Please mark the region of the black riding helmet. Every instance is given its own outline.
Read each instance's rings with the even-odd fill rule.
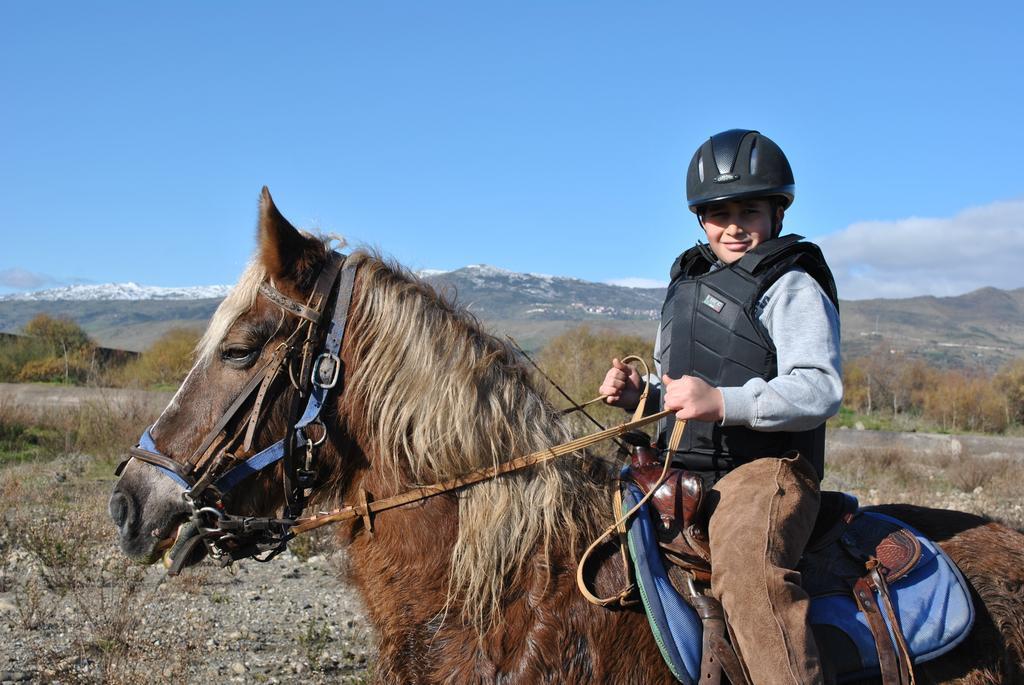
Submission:
[[[700,216],[700,207],[712,202],[755,196],[776,196],[781,207],[788,208],[794,200],[795,182],[789,162],[780,148],[772,140],[756,131],[740,129],[732,129],[711,136],[696,152],[689,165],[686,184],[688,207]]]

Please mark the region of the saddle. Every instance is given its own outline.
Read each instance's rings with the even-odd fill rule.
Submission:
[[[880,674],[885,685],[908,685],[913,682],[913,661],[922,651],[911,652],[901,627],[900,613],[894,606],[889,586],[917,568],[922,560],[922,542],[916,534],[894,519],[884,521],[876,515],[859,517],[856,499],[839,492],[823,492],[818,518],[799,567],[805,590],[813,598],[851,597],[870,634],[877,657],[875,675]],[[697,474],[670,467],[662,481],[663,466],[655,449],[634,445],[630,452],[632,461],[621,474],[638,499],[654,490],[648,501],[650,530],[662,560],[669,563],[663,575],[696,612],[701,621],[700,683],[718,683],[723,670],[733,684],[747,682],[738,657],[725,638],[725,617],[717,601],[696,589],[695,582],[710,582],[712,563],[707,537],[708,510],[704,482]],[[827,652],[838,674],[864,673],[865,663],[848,655],[858,653],[840,626],[834,630],[827,626],[813,626],[824,657]],[[649,594],[639,582],[646,609],[650,610]],[[681,668],[671,669],[682,682],[688,682],[678,672]],[[636,552],[631,528],[630,552]],[[860,652],[869,651],[870,647],[861,646]],[[657,633],[655,617],[650,618]]]

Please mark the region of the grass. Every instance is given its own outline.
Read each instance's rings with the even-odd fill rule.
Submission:
[[[60,452],[64,444],[64,436],[57,428],[28,425],[16,421],[0,422],[0,465],[11,463],[51,458]]]
[[[858,424],[867,430],[895,432],[923,432],[942,433],[941,427],[912,414],[898,414],[894,415],[890,412],[876,412],[868,414],[857,412],[843,406],[835,417],[829,420],[828,424],[830,428],[857,428]]]
[[[312,614],[302,621],[299,627],[298,641],[303,651],[307,668],[311,671],[321,670],[323,666],[323,657],[327,648],[332,640],[330,626],[326,621],[316,614]]]
[[[991,432],[971,431],[958,426],[955,430],[911,413],[900,413],[893,415],[891,411],[882,411],[870,413],[857,412],[842,406],[838,413],[828,421],[829,428],[857,428],[858,424],[864,429],[868,430],[892,432],[916,432],[942,434],[961,434],[996,435],[1014,437],[1024,437],[1024,426],[1017,424],[1011,424],[1002,432]]]
[[[128,447],[136,443],[143,430],[156,419],[157,413],[143,401],[116,401],[110,399],[86,401],[75,407],[60,407],[43,411],[35,411],[15,406],[7,402],[0,402],[0,466],[20,462],[47,460],[59,455],[72,453],[92,455],[104,459],[104,469],[117,457],[126,452]]]

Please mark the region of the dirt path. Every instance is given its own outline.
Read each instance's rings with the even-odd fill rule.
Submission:
[[[827,440],[828,453],[839,451],[896,449],[919,454],[924,454],[994,458],[1010,458],[1024,461],[1024,438],[978,435],[893,432],[862,430],[839,429],[827,431]]]
[[[1024,438],[976,435],[952,435],[925,433],[905,433],[844,429],[835,429],[828,432],[828,450],[883,449],[895,448],[916,453],[947,454],[1024,459]],[[122,407],[141,406],[158,413],[170,400],[174,393],[126,389],[69,387],[53,385],[0,383],[0,404],[9,402],[17,406],[37,410],[58,407],[74,408],[88,402],[100,402]]]
[[[87,403],[96,402],[123,409],[130,407],[141,407],[158,412],[172,399],[173,393],[130,389],[82,387],[41,384],[22,384],[0,383],[0,404],[8,403],[17,407],[36,411],[54,408],[75,408]]]

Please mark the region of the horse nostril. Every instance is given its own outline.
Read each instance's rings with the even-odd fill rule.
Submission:
[[[135,506],[133,500],[128,496],[122,493],[114,493],[111,497],[109,503],[109,513],[115,524],[118,528],[122,530],[134,523],[135,515]]]

